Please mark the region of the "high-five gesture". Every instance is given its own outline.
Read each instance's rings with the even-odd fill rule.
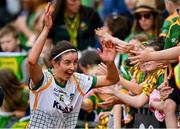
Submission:
[[[99,28],[95,30],[96,35],[99,37],[100,41],[105,40],[105,41],[109,41],[110,40],[116,47],[116,51],[121,54],[124,53],[130,52],[128,51],[134,48],[133,47],[132,45],[127,45],[127,43],[115,37],[114,37],[108,33],[108,29],[107,31],[106,27],[101,27],[103,28]]]
[[[101,42],[102,48],[102,52],[99,48],[99,53],[100,57],[104,60],[102,61],[109,62],[114,62],[115,56],[116,55],[115,51],[115,47],[113,43],[109,40],[108,41],[102,40]]]

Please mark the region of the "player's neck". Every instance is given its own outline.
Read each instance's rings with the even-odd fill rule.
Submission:
[[[64,85],[66,84],[66,81],[55,77],[56,80],[59,84]]]
[[[54,71],[54,69],[52,69],[52,72],[51,70],[53,77],[54,75],[54,77],[56,81],[57,82],[62,85],[65,85],[66,83],[66,81],[62,79],[55,73],[58,73]]]

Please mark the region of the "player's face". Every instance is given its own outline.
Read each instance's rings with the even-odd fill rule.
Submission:
[[[66,81],[70,79],[70,78],[76,70],[77,69],[78,61],[78,56],[77,52],[70,52],[63,54],[61,58],[60,59],[59,64],[58,62],[58,67],[56,67],[56,71],[59,73],[57,73],[60,79]]]

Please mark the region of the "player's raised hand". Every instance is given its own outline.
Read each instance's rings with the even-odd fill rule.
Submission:
[[[54,5],[50,2],[49,1],[45,11],[44,16],[44,27],[47,27],[45,28],[50,29],[52,27],[53,23],[52,19],[52,15],[54,11]]]
[[[114,44],[110,41],[112,40],[105,41],[107,40],[102,40],[101,42],[102,50],[99,49],[98,51],[100,56],[102,59],[104,61],[108,63],[109,62],[114,62],[115,56],[116,55],[115,48]]]

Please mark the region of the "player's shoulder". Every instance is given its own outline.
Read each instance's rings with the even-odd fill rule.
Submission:
[[[75,72],[74,74],[75,78],[81,81],[82,80],[87,80],[88,79],[89,81],[92,76],[91,75],[87,75],[80,73]]]

